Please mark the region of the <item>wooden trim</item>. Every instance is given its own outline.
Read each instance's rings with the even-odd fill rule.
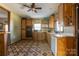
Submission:
[[[1,8],[5,10],[5,11],[10,12],[10,11],[5,8],[1,6],[0,7]]]
[[[21,19],[21,41],[22,39],[22,17]]]
[[[79,50],[78,46],[79,42],[78,44],[78,38],[77,34],[78,36],[77,32],[78,26],[77,28],[78,24],[77,21],[78,23],[78,16],[77,11],[77,7],[79,7],[79,4],[77,2],[75,5],[76,10],[75,14],[76,12],[75,16],[76,14],[76,20],[75,29],[76,39],[76,43],[77,55],[78,56],[79,55],[78,51],[79,53],[78,48]]]

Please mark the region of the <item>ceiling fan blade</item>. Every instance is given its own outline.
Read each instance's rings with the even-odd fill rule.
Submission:
[[[30,8],[29,6],[25,5],[22,6]]]
[[[19,8],[23,9],[26,7],[22,6]]]
[[[40,7],[36,7],[38,8],[34,8],[37,9],[43,9]]]
[[[31,7],[28,11],[27,9],[28,12],[32,10]]]

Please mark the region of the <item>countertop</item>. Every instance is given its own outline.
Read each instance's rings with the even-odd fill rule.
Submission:
[[[0,32],[0,34],[4,34],[6,32]]]
[[[52,35],[54,35],[56,37],[64,37],[69,36],[70,37],[74,37],[76,35],[73,33],[52,33]]]
[[[75,33],[67,33],[69,32],[65,33],[67,32],[61,33],[50,32],[48,33],[52,35],[50,36],[59,37],[65,37],[69,36],[70,37],[74,37],[75,35]]]
[[[64,32],[62,33],[56,33],[53,31],[54,32],[49,32],[50,34],[56,37],[64,37],[68,36],[73,37],[75,36],[75,31],[73,26],[69,27],[64,27]]]
[[[0,32],[0,34],[6,34],[4,33],[10,34],[12,32]]]

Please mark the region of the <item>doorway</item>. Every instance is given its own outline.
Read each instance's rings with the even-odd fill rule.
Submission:
[[[0,56],[6,56],[7,54],[8,49],[8,45],[10,42],[10,33],[9,35],[10,29],[10,12],[4,8],[0,6],[0,49],[1,47],[0,52]]]

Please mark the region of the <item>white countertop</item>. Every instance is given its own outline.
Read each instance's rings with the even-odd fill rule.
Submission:
[[[64,27],[64,32],[62,33],[57,33],[53,32],[49,33],[56,37],[60,37],[69,36],[74,37],[75,35],[75,31],[73,26],[69,27]]]
[[[66,37],[67,36],[74,37],[76,35],[73,33],[64,33],[66,32],[62,33],[58,33],[53,32],[48,34],[51,34],[51,36],[60,37]]]
[[[54,36],[59,37],[69,36],[74,37],[75,36],[74,33],[52,33]]]

